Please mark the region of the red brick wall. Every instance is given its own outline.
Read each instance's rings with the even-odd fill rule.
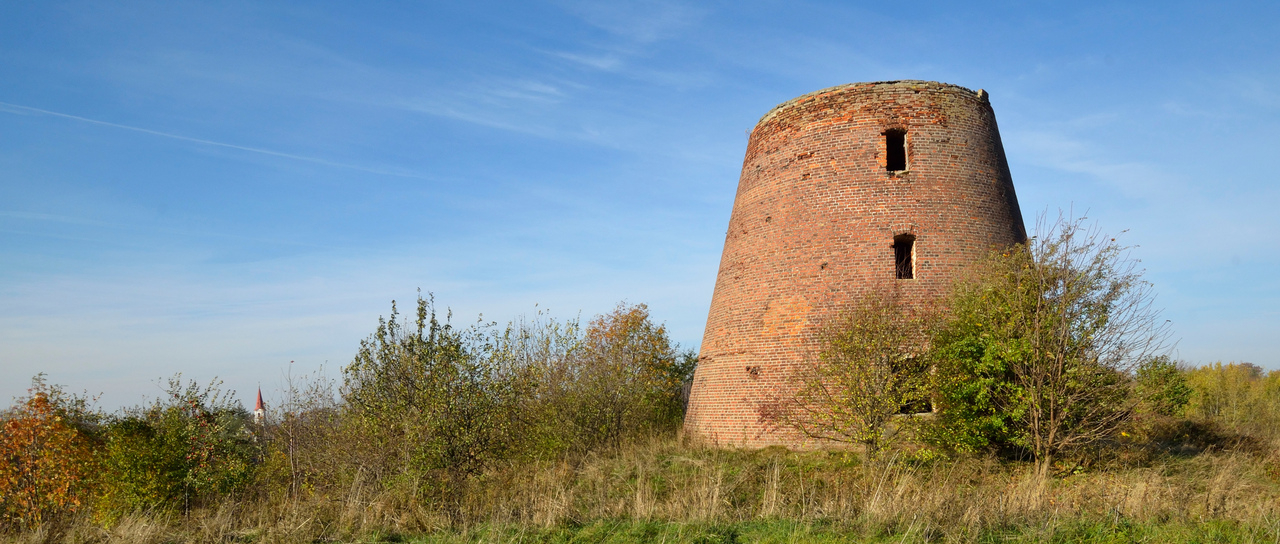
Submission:
[[[926,302],[941,298],[961,269],[994,246],[1024,241],[1025,231],[992,109],[985,94],[937,82],[900,81],[843,85],[812,93],[779,105],[763,117],[751,134],[725,243],[685,423],[686,430],[721,444],[754,447],[772,445],[805,446],[803,439],[762,422],[760,407],[793,391],[795,370],[814,352],[817,329],[849,299],[864,290],[897,287],[911,301]],[[893,236],[915,234],[914,280],[895,280]],[[885,130],[906,130],[907,172],[886,172]]]

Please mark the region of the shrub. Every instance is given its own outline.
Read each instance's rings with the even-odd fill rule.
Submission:
[[[219,390],[216,381],[202,388],[193,381],[184,385],[179,375],[169,379],[166,395],[144,408],[138,408],[110,420],[104,427],[105,442],[101,453],[104,472],[103,484],[98,503],[99,514],[106,519],[141,510],[163,510],[180,507],[184,510],[243,488],[251,479],[259,453],[247,424],[249,415],[232,397],[232,393]]]
[[[581,445],[573,418],[574,406],[571,400],[579,374],[578,364],[583,347],[583,331],[577,319],[560,322],[549,317],[540,309],[532,318],[522,317],[509,323],[501,333],[493,336],[491,357],[501,362],[501,366],[511,369],[526,385],[517,410],[522,428],[522,447],[517,456],[529,459],[554,458],[572,450],[581,450]]]
[[[1189,385],[1186,377],[1175,362],[1166,355],[1150,358],[1139,365],[1135,372],[1135,389],[1138,397],[1140,411],[1160,416],[1181,416],[1190,399],[1193,391]]]
[[[532,319],[521,318],[509,324],[500,334],[491,334],[485,348],[495,367],[507,369],[504,373],[520,383],[516,414],[521,430],[521,450],[512,454],[529,458],[555,457],[568,453],[578,455],[603,448],[615,448],[627,440],[678,428],[684,411],[684,387],[690,379],[697,359],[693,352],[680,353],[667,336],[665,327],[651,321],[646,305],[619,305],[610,313],[594,317],[584,329],[577,320],[558,322],[539,313]]]
[[[347,477],[351,465],[345,457],[350,453],[344,446],[352,440],[343,438],[349,418],[344,418],[335,396],[335,382],[326,376],[323,367],[310,375],[294,376],[291,365],[279,405],[268,407],[261,431],[264,452],[262,462],[256,473],[257,487],[267,495],[281,495],[296,499],[306,492],[313,492],[321,488],[332,486]]]
[[[482,326],[460,329],[437,319],[432,301],[418,297],[415,323],[399,321],[394,302],[390,319],[380,321],[374,335],[363,341],[355,360],[344,369],[343,400],[374,448],[382,448],[386,454],[377,470],[383,478],[399,476],[426,485],[425,490],[453,505],[466,483],[466,479],[511,456],[520,438],[516,408],[525,385],[500,364],[500,359],[489,356],[493,345]]]
[[[676,351],[667,338],[665,327],[651,322],[646,305],[628,306],[621,304],[611,312],[594,318],[585,330],[581,346],[572,360],[575,366],[569,375],[566,410],[570,414],[579,449],[587,450],[602,446],[619,447],[624,440],[678,426],[682,415],[679,392],[688,370],[680,366]]]
[[[801,373],[801,383],[793,399],[783,399],[775,418],[809,437],[864,445],[869,458],[874,459],[883,446],[899,437],[891,422],[895,415],[925,411],[929,405],[930,367],[924,348],[927,327],[924,317],[903,305],[897,293],[875,291],[856,300],[825,327],[821,335],[821,347],[816,357]]]
[[[462,499],[481,477],[511,464],[585,453],[679,426],[683,410],[681,387],[691,374],[696,357],[678,355],[663,326],[651,322],[646,306],[621,306],[581,327],[576,320],[558,322],[539,313],[533,318],[515,320],[503,329],[484,323],[461,328],[438,316],[431,296],[418,298],[414,317],[402,317],[393,301],[390,318],[382,318],[343,373],[340,401],[333,403],[326,381],[317,377],[290,385],[282,409],[271,416],[266,427],[267,451],[260,482],[287,488],[287,495],[297,496],[307,487],[335,493],[372,483],[404,500],[419,501],[430,510],[440,509],[452,520],[460,519]]]
[[[1002,252],[995,252],[979,264],[973,277],[959,283],[950,301],[951,318],[934,339],[945,430],[938,434],[956,446],[970,448],[1004,443],[1033,452],[1039,473],[1046,474],[1056,455],[1111,437],[1132,412],[1131,372],[1160,349],[1166,330],[1151,305],[1153,294],[1125,248],[1097,231],[1085,229],[1081,220],[1060,219],[1051,226],[1040,225],[1041,236]]]
[[[0,526],[32,528],[53,517],[82,510],[89,498],[96,469],[93,449],[95,438],[92,431],[98,415],[88,408],[88,399],[66,394],[58,387],[47,384],[41,374],[34,378],[27,397],[0,418]]]

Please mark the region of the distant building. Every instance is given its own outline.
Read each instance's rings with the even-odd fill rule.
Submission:
[[[253,413],[255,424],[262,425],[265,419],[266,412],[264,403],[263,401],[260,386],[258,389],[255,407]]]

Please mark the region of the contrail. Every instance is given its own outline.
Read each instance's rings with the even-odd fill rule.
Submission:
[[[32,107],[4,102],[0,102],[0,106],[8,108],[59,117],[153,135],[183,141],[206,145],[226,148],[284,158],[324,165],[355,170],[384,175],[421,179],[432,179],[427,177],[413,173],[389,171],[327,160],[313,157],[297,155],[264,149],[244,146],[185,136],[78,116]]]

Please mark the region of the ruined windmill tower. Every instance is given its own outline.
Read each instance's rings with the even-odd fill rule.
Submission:
[[[892,81],[848,84],[817,91],[779,105],[765,115],[751,133],[729,226],[685,421],[686,430],[720,444],[753,447],[773,445],[802,446],[798,437],[772,429],[760,417],[760,405],[790,393],[791,378],[813,351],[821,324],[858,294],[887,285],[895,287],[908,301],[926,302],[942,298],[959,271],[992,248],[1025,241],[1026,234],[988,93],[936,82]]]

